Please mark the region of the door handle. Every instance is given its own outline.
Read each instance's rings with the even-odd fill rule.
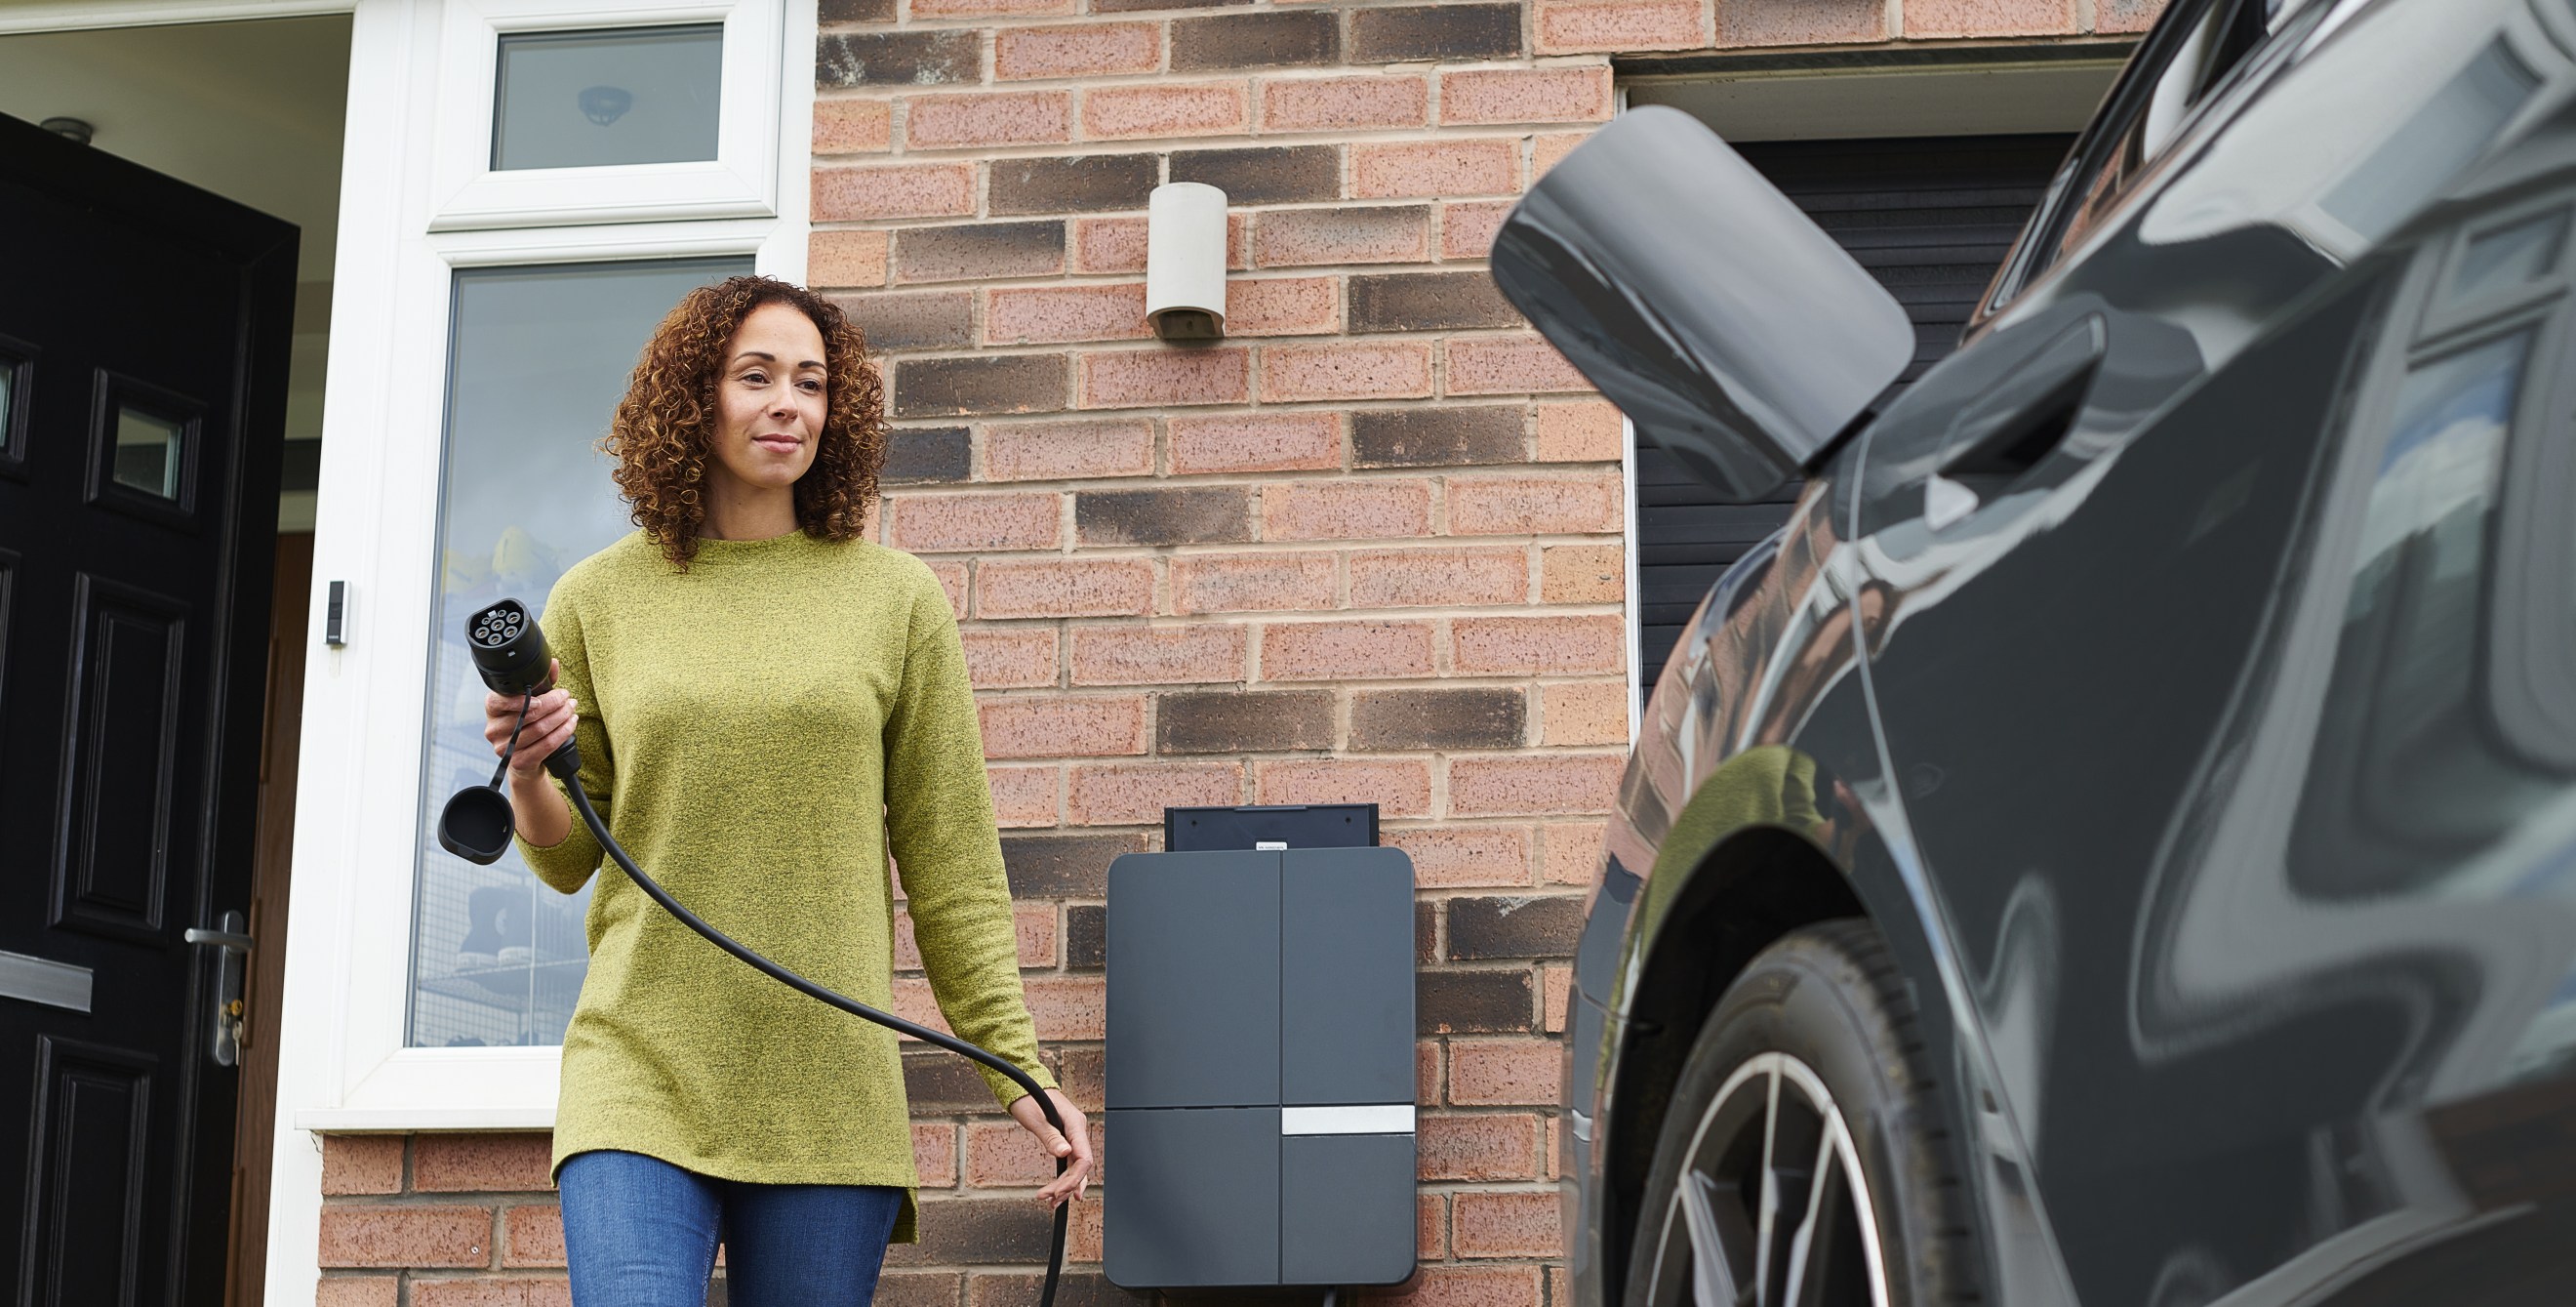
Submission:
[[[182,935],[187,944],[220,949],[212,1033],[212,1054],[218,1066],[237,1067],[242,1049],[248,1046],[244,992],[248,959],[256,943],[245,931],[246,921],[238,910],[221,913],[216,929],[189,927]]]
[[[1938,531],[1964,518],[2022,478],[2062,445],[2078,424],[2105,353],[2107,330],[2100,315],[2088,315],[2039,349],[1980,400],[1962,409],[1949,428],[1925,487],[1924,516],[1927,529]]]

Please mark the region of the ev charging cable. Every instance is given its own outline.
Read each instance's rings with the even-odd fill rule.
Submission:
[[[577,745],[569,740],[544,761],[545,769],[565,782],[563,788],[582,821],[620,869],[649,898],[702,938],[771,979],[836,1009],[968,1059],[1007,1078],[1033,1099],[1048,1124],[1069,1141],[1061,1114],[1032,1074],[987,1049],[852,999],[774,962],[695,914],[642,869],[612,835],[578,780],[581,763]],[[478,613],[469,625],[469,643],[478,672],[495,692],[520,696],[519,725],[535,695],[552,687],[552,659],[542,633],[516,600],[504,599]],[[508,847],[517,817],[498,786],[518,740],[516,724],[492,783],[457,792],[442,813],[437,837],[447,850],[483,866],[495,862]],[[1069,1197],[1056,1208],[1040,1307],[1052,1307],[1060,1278],[1073,1199]],[[1068,1159],[1057,1159],[1057,1174],[1067,1170]]]

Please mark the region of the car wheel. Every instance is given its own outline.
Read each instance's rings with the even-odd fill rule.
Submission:
[[[1662,1126],[1631,1252],[1625,1301],[1633,1307],[1924,1307],[1973,1300],[1973,1228],[1961,1206],[1941,1091],[1921,1063],[1921,1044],[1905,982],[1880,935],[1864,920],[1845,920],[1800,929],[1763,951],[1726,992],[1696,1038]]]

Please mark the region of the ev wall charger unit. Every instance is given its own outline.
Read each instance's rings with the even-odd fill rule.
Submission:
[[[1417,1257],[1413,865],[1401,849],[1368,847],[1206,850],[1122,855],[1109,868],[1107,919],[1106,1133],[1117,1140],[1117,1179],[1104,1188],[1104,1268],[1109,1281],[1127,1290],[1395,1285],[1411,1276]]]

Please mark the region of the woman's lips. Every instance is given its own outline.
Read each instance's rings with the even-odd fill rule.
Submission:
[[[754,444],[780,452],[792,452],[801,446],[801,441],[793,437],[781,435],[766,435],[755,437]]]

